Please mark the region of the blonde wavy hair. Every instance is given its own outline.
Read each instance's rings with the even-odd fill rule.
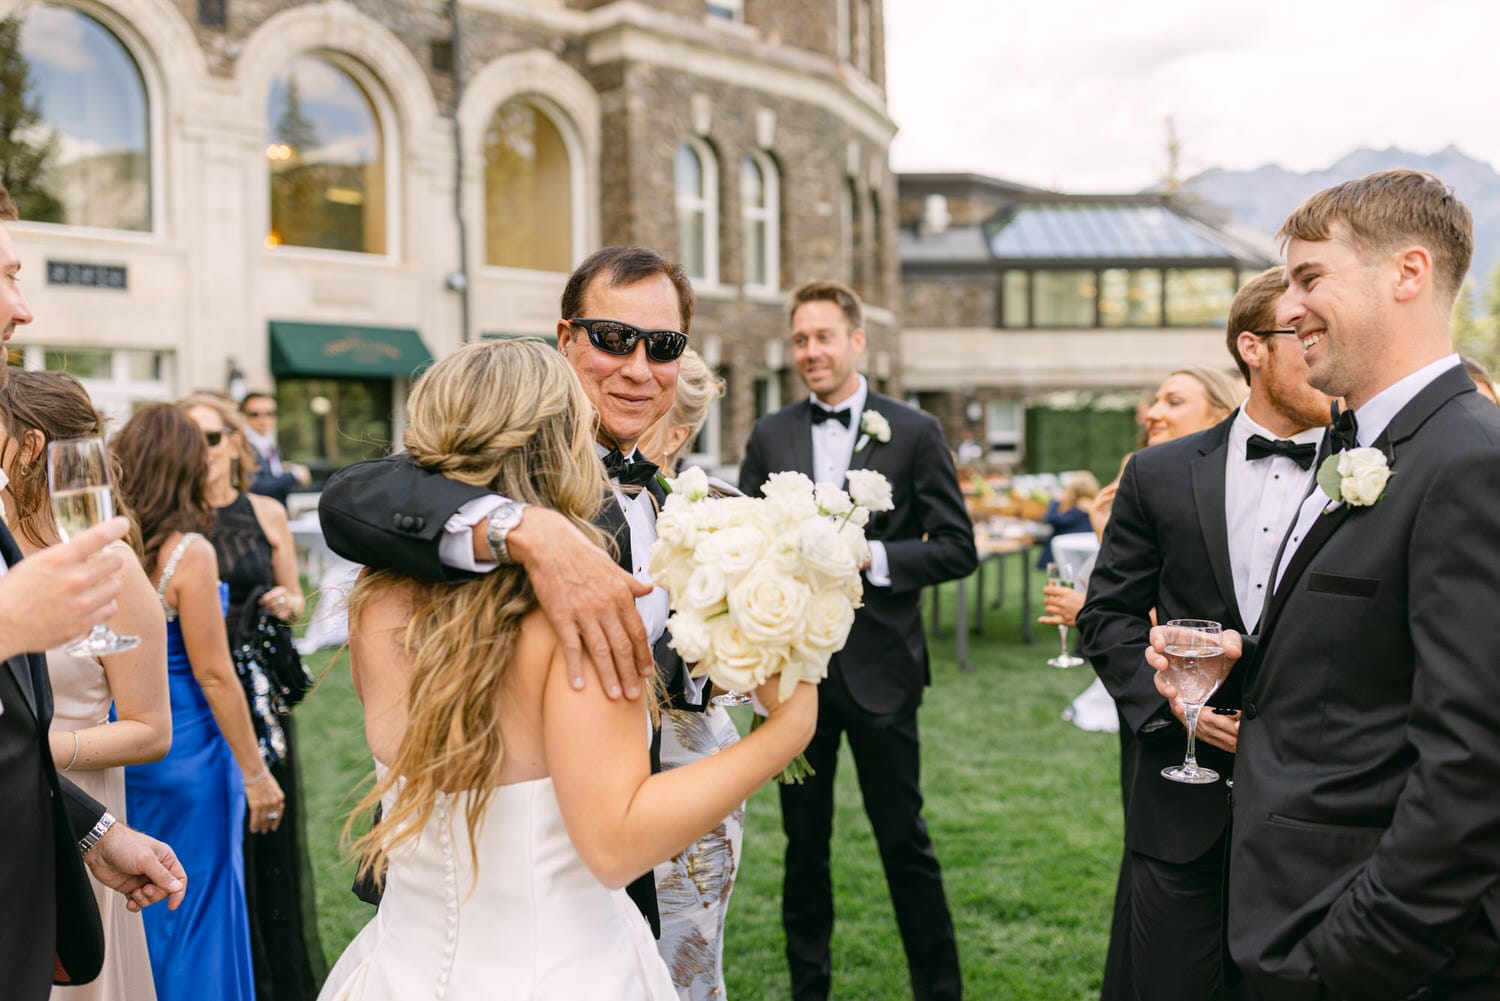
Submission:
[[[355,585],[349,599],[351,627],[357,629],[364,606],[376,596],[399,590],[411,599],[402,646],[412,665],[405,732],[394,760],[353,811],[343,831],[347,845],[355,819],[394,791],[394,803],[375,828],[352,843],[351,850],[361,856],[360,873],[382,873],[390,851],[418,838],[442,792],[464,796],[472,859],[478,865],[477,832],[496,782],[504,752],[499,722],[500,699],[522,618],[537,605],[529,579],[518,566],[506,566],[457,584],[422,582],[391,571],[366,572]],[[409,425],[403,438],[410,457],[419,467],[518,500],[546,506],[567,516],[583,533],[603,544],[603,533],[591,522],[610,488],[593,446],[595,411],[562,354],[542,343],[515,340],[473,344],[438,362],[419,380],[407,403]]]

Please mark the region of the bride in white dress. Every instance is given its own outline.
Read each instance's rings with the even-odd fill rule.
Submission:
[[[732,748],[686,767],[652,776],[649,761],[650,719],[639,701],[608,700],[591,671],[582,691],[570,687],[557,638],[519,568],[506,567],[458,584],[425,584],[388,572],[366,574],[351,595],[351,653],[355,684],[365,709],[367,740],[377,762],[377,784],[359,809],[382,802],[383,820],[355,846],[386,873],[381,908],[337,962],[320,997],[329,1000],[526,998],[530,1001],[676,1001],[677,994],[647,924],[622,887],[702,836],[805,747],[816,724],[816,694],[807,684],[778,704],[774,682],[758,694],[772,708],[767,723]],[[601,539],[590,519],[609,489],[592,444],[593,410],[563,356],[539,343],[508,341],[471,345],[437,364],[420,380],[408,403],[407,449],[416,462],[512,498],[548,506]]]

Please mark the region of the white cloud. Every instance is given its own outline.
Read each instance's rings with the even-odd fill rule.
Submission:
[[[1436,0],[1420,7],[1395,0],[1219,0],[1213,4],[1176,0],[1127,5],[1108,0],[1054,0],[1049,4],[1001,5],[991,0],[886,0],[889,104],[901,130],[892,147],[893,163],[898,170],[972,170],[1035,184],[1082,190],[1133,190],[1159,181],[1165,167],[1165,118],[1174,116],[1186,174],[1212,166],[1245,167],[1273,161],[1297,170],[1325,166],[1355,147],[1396,145],[1426,153],[1452,143],[1500,165],[1500,133],[1489,126],[1490,112],[1500,100],[1500,75],[1493,73],[1493,38],[1500,33],[1500,5]]]

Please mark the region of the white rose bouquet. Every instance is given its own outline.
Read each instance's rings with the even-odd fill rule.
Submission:
[[[864,591],[860,573],[870,554],[864,531],[871,513],[892,509],[891,486],[879,472],[858,470],[849,473],[849,492],[791,471],[773,474],[763,488],[764,498],[710,498],[707,477],[700,469],[690,469],[667,484],[670,493],[658,519],[650,566],[654,580],[669,592],[671,644],[698,677],[705,676],[722,689],[747,693],[778,676],[780,697],[789,697],[798,682],[818,683],[826,677],[829,658],[844,646]],[[799,781],[811,771],[801,757],[783,774],[783,781]]]

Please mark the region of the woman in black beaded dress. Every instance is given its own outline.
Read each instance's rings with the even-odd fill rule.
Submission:
[[[271,769],[286,795],[286,816],[273,833],[245,836],[245,868],[257,1001],[314,1001],[328,970],[316,929],[314,887],[307,853],[294,721],[289,714],[281,719],[288,749],[282,761]],[[208,535],[218,556],[221,579],[229,586],[230,599],[226,623],[238,623],[244,602],[256,588],[267,587],[258,604],[287,623],[300,618],[304,609],[293,542],[286,511],[277,501],[247,492],[254,464],[237,411],[226,401],[204,393],[181,400],[180,407],[203,429],[209,440],[209,473],[204,492],[217,513]]]

